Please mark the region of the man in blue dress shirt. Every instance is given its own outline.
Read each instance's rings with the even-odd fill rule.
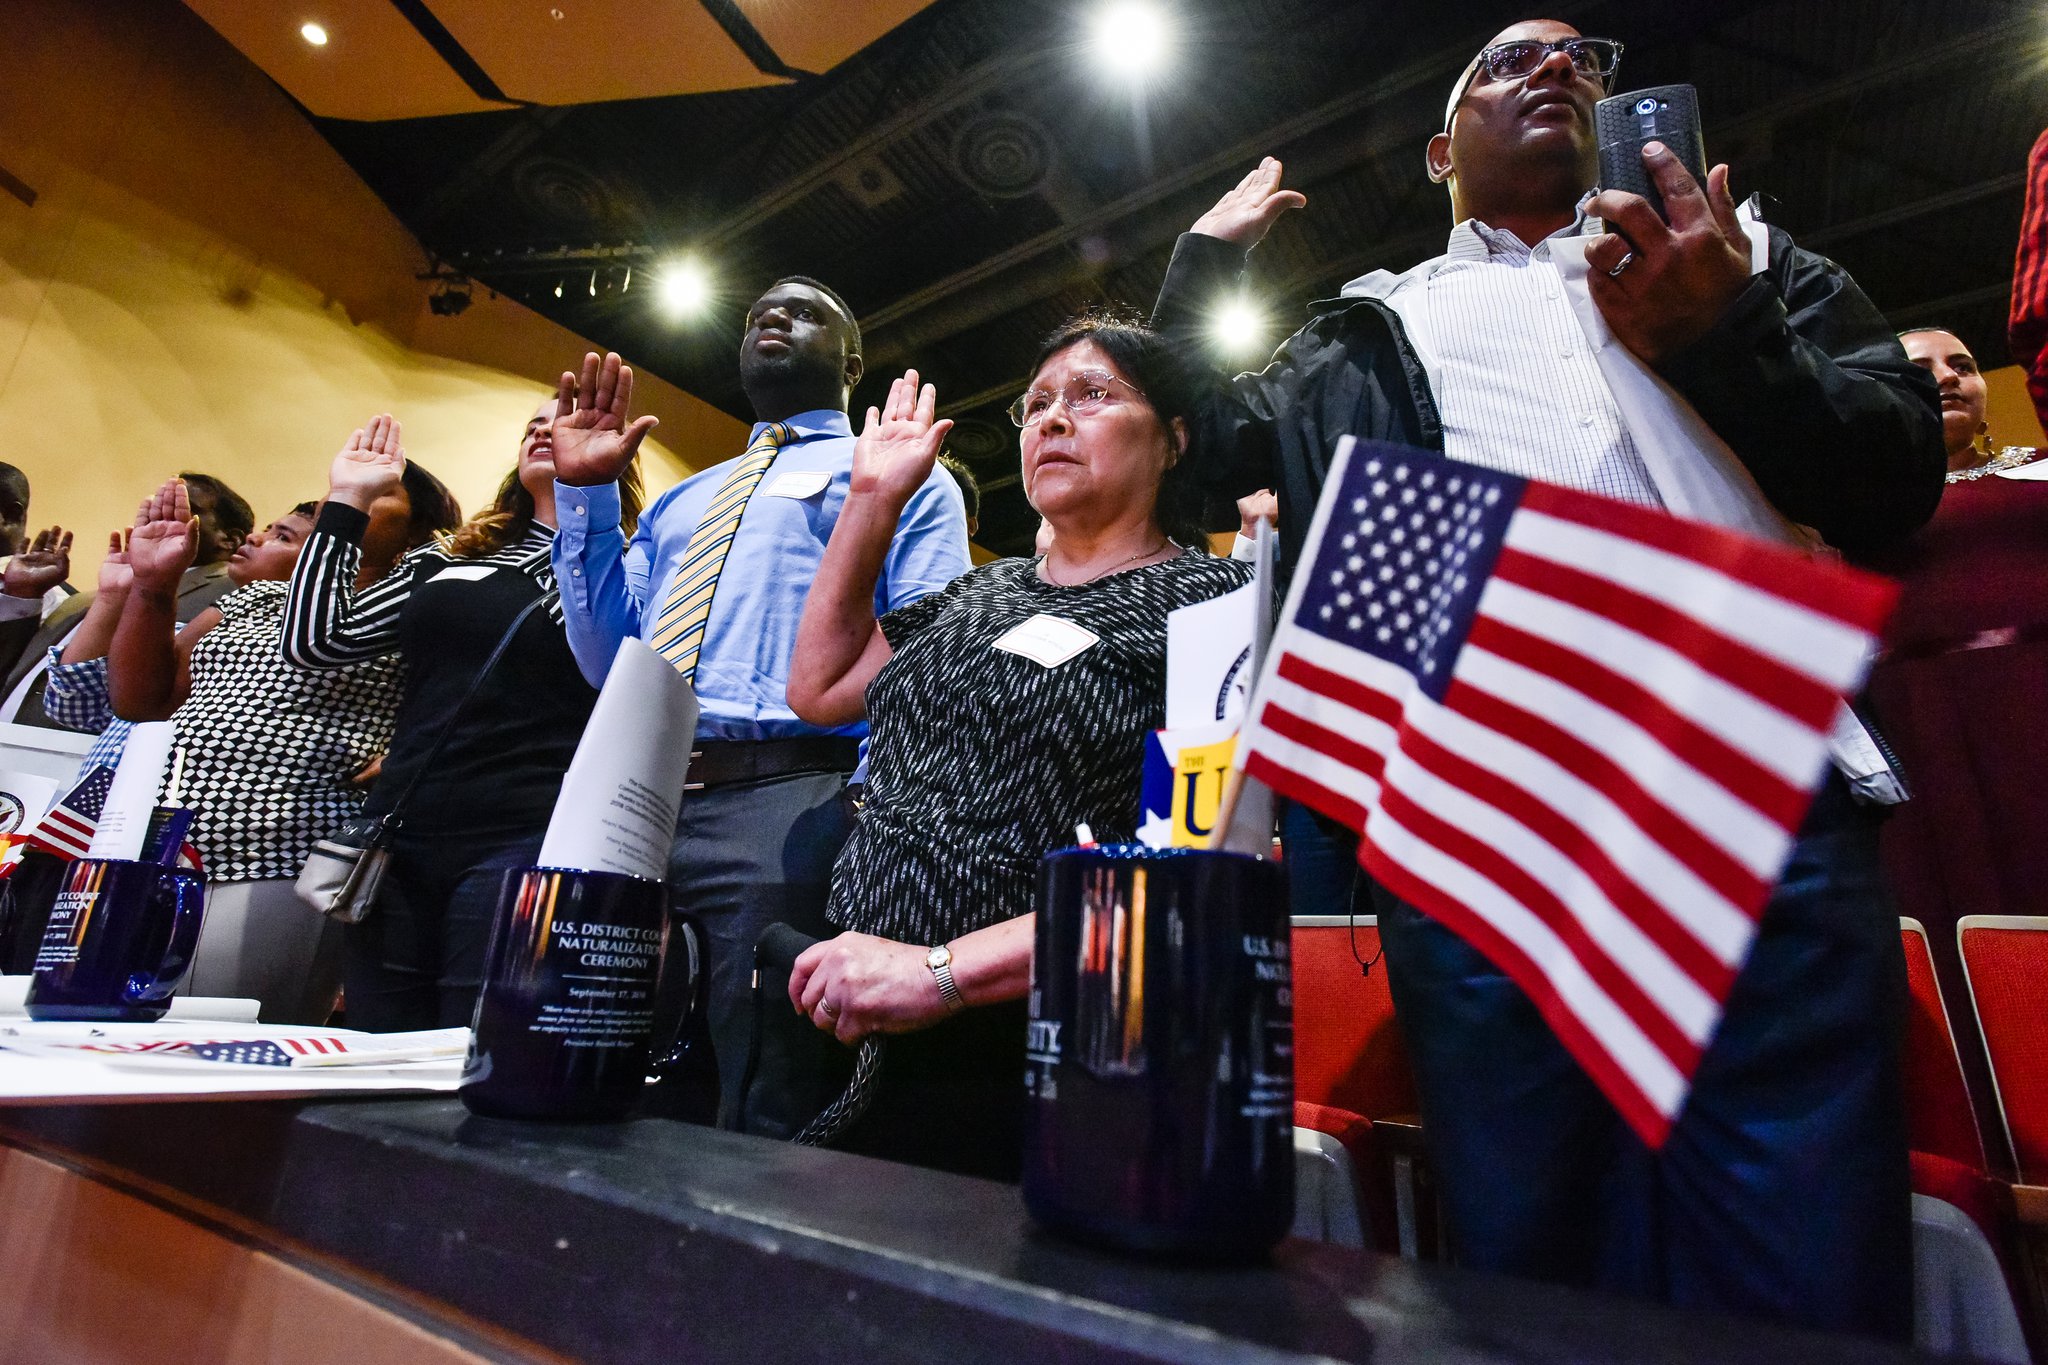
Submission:
[[[750,986],[753,944],[764,927],[780,920],[818,937],[832,932],[823,917],[832,864],[851,826],[844,787],[858,760],[865,724],[824,731],[798,720],[785,700],[791,654],[806,597],[848,489],[855,440],[845,406],[863,371],[859,330],[851,312],[833,290],[802,276],[778,280],[749,310],[739,358],[742,383],[757,419],[749,444],[757,462],[765,429],[778,422],[789,430],[749,493],[727,488],[740,456],[691,476],[653,502],[629,542],[622,533],[617,479],[652,419],[595,423],[612,438],[579,440],[581,422],[558,418],[555,451],[560,529],[552,551],[569,641],[585,676],[600,686],[623,638],[675,634],[670,585],[721,490],[745,499],[735,535],[716,576],[694,674],[702,716],[668,873],[677,909],[698,921],[708,940],[708,1021],[717,1061],[720,1124],[778,1137],[792,1136],[836,1094],[847,1068],[834,1043],[784,1007],[762,1009],[757,1048]],[[902,607],[945,585],[969,567],[963,500],[949,473],[939,468],[903,512],[876,594],[876,614]]]

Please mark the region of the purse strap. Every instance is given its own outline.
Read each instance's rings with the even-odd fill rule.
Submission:
[[[420,783],[443,751],[452,736],[455,723],[504,655],[518,632],[532,614],[559,596],[558,588],[550,587],[516,614],[465,691],[450,710],[425,757],[416,768],[390,809],[379,819],[378,832],[380,837],[398,828],[399,818]]]

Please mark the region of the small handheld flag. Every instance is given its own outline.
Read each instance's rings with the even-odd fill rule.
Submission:
[[[1333,467],[1252,704],[1238,763],[1249,776],[1360,831],[1360,863],[1386,887],[1456,932],[1514,980],[1646,1144],[1659,1147],[1676,1118],[1827,762],[1828,733],[1848,691],[1858,686],[1896,585],[1711,526],[1401,448],[1346,442]]]

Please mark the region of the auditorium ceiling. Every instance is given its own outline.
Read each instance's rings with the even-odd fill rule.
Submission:
[[[871,380],[855,403],[873,401],[887,376],[913,363],[939,385],[942,410],[960,419],[953,444],[987,489],[981,539],[1002,552],[1027,549],[1035,522],[1018,489],[1015,433],[1003,416],[1041,335],[1079,307],[1109,300],[1148,304],[1178,232],[1264,153],[1281,156],[1311,207],[1286,219],[1255,259],[1252,296],[1267,315],[1267,346],[1293,327],[1305,304],[1371,266],[1403,267],[1439,250],[1448,224],[1445,194],[1422,176],[1422,150],[1457,71],[1484,39],[1526,11],[1506,4],[1268,0],[1159,0],[1178,15],[1179,45],[1166,74],[1139,88],[1104,75],[1085,48],[1090,0],[670,0],[349,0],[391,34],[388,64],[412,93],[369,95],[272,71],[431,253],[421,269],[508,294],[734,414],[747,415],[734,364],[743,306],[777,274],[810,273],[839,287],[862,315]],[[1944,319],[1993,364],[2005,362],[2002,322],[2029,143],[2048,121],[2048,11],[2036,3],[1936,0],[1643,1],[1554,5],[1549,12],[1625,43],[1620,89],[1687,80],[1700,87],[1709,157],[1733,164],[1738,192],[1771,196],[1770,216],[1847,267],[1894,321]],[[664,265],[687,253],[707,268],[715,306],[691,321],[669,317],[657,298]],[[221,13],[274,9],[250,0],[187,0],[235,39]]]

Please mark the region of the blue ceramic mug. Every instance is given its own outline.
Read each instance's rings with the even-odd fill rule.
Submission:
[[[1052,853],[1042,869],[1027,1038],[1024,1197],[1041,1224],[1121,1249],[1207,1257],[1254,1257],[1284,1237],[1294,1218],[1293,1051],[1289,912],[1284,872],[1278,864],[1244,855],[1203,850],[1108,846]]]
[[[507,872],[494,922],[459,1097],[472,1112],[498,1117],[538,1119],[608,1119],[624,1117],[643,1089],[654,1049],[655,1015],[670,929],[665,884],[622,874],[531,867]]]
[[[162,1018],[189,968],[202,923],[205,886],[197,872],[143,861],[88,859],[73,862],[59,888],[45,924],[26,1001],[27,1015],[37,1020],[94,1020],[148,1022]]]

